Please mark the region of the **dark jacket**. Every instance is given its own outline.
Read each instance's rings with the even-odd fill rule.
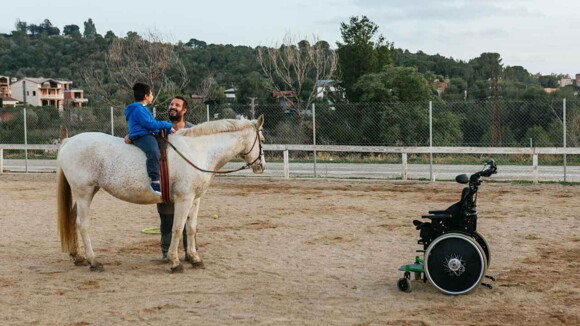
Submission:
[[[138,102],[136,102],[127,106],[124,111],[129,129],[129,139],[133,140],[138,137],[147,134],[159,134],[161,130],[166,130],[167,134],[171,133],[172,124],[165,121],[156,121],[150,111],[142,104]]]

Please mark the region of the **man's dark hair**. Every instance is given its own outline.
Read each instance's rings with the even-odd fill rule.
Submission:
[[[179,99],[183,101],[183,108],[184,108],[188,110],[189,108],[189,104],[188,102],[184,97],[180,96],[174,96],[174,99]]]
[[[135,101],[140,102],[138,101],[143,101],[146,95],[147,95],[151,92],[151,88],[149,85],[142,83],[137,83],[132,87]]]

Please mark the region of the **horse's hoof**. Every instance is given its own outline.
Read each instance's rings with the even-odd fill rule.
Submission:
[[[181,264],[178,265],[174,267],[171,267],[171,273],[183,273],[184,271],[183,265]]]
[[[87,260],[83,258],[77,258],[73,259],[74,266],[88,266],[89,264],[88,260]]]
[[[96,263],[98,264],[92,265],[90,267],[90,271],[95,272],[104,272],[104,268],[102,264],[100,263]]]
[[[205,269],[205,267],[203,261],[198,261],[200,262],[191,262],[193,268],[196,269]]]

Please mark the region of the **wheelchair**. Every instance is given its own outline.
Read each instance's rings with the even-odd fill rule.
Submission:
[[[495,161],[491,160],[486,162],[483,169],[469,177],[465,174],[457,175],[456,182],[469,185],[462,190],[461,200],[444,210],[431,210],[428,215],[421,216],[431,222],[424,222],[414,219],[413,224],[420,233],[418,244],[423,245],[423,250],[416,250],[423,254],[423,258],[416,256],[414,263],[402,266],[399,270],[404,272],[404,277],[398,280],[397,285],[399,290],[406,292],[411,292],[411,273],[414,273],[415,280],[421,280],[425,283],[429,280],[437,289],[446,294],[451,295],[467,294],[481,285],[491,289],[491,284],[481,282],[486,278],[495,281],[493,277],[485,275],[490,264],[490,249],[484,237],[476,231],[477,225],[477,216],[476,205],[478,188],[482,183],[481,177],[489,177],[497,172],[497,167]]]

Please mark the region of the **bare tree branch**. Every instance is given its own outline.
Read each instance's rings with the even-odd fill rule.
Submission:
[[[275,91],[292,91],[297,95],[298,113],[300,116],[302,108],[307,108],[316,99],[317,93],[317,85],[319,80],[330,79],[335,74],[337,66],[337,57],[335,52],[327,47],[315,37],[311,38],[314,44],[313,46],[309,41],[304,40],[297,43],[291,35],[287,34],[284,38],[283,43],[280,47],[258,47],[256,56],[262,70],[267,79],[270,90]],[[300,98],[305,84],[308,78],[313,79],[314,83],[313,87],[310,91],[309,96],[305,102]]]
[[[143,82],[148,84],[152,87],[154,94],[154,102],[158,99],[160,94],[168,94],[183,88],[189,81],[187,72],[172,44],[163,41],[157,33],[149,31],[144,38],[135,33],[123,38],[115,39],[109,49],[105,62],[105,71],[99,74],[92,71],[86,71],[83,76],[90,92],[96,94],[107,94],[103,80],[108,80],[112,84],[122,85],[119,94],[130,94],[132,86],[137,82]],[[172,74],[173,80],[169,72],[177,72]]]

